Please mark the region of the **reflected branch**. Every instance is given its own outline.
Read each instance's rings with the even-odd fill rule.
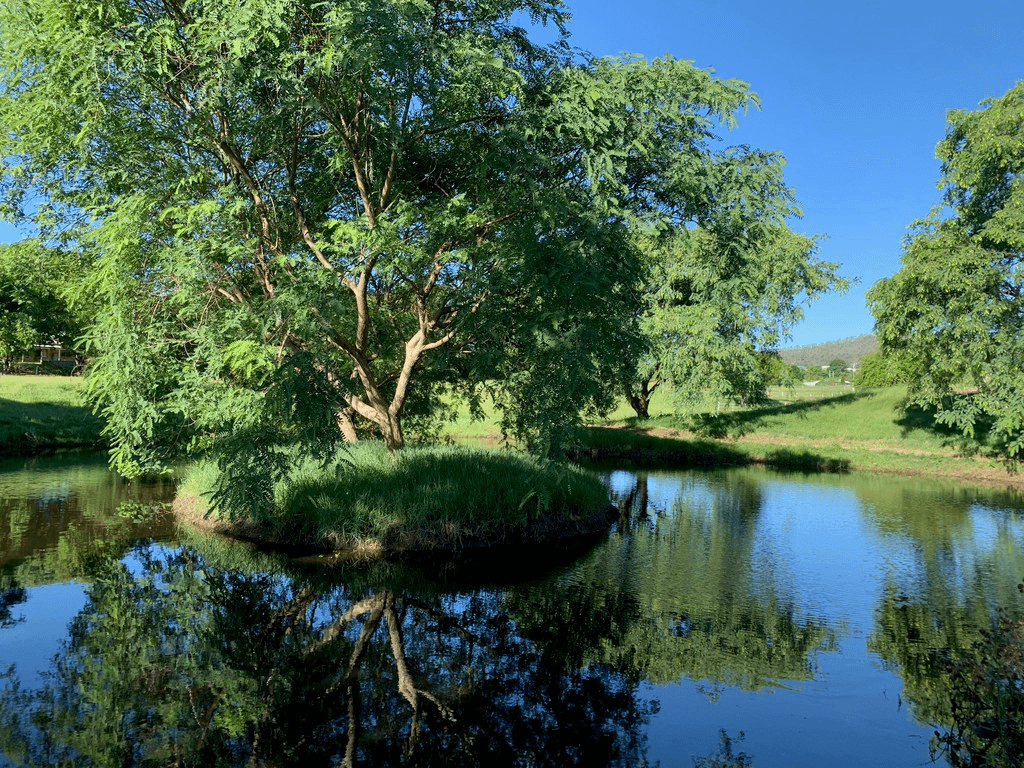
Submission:
[[[26,691],[10,676],[0,694],[0,750],[25,757],[25,765],[116,765],[247,766],[311,764],[499,765],[645,765],[642,728],[650,714],[631,680],[601,665],[573,666],[555,645],[529,640],[508,613],[499,593],[480,592],[468,598],[419,593],[407,599],[386,582],[355,596],[342,584],[314,583],[282,574],[218,568],[193,551],[157,556],[155,548],[135,552],[142,569],[117,563],[88,589],[87,600],[41,689]]]

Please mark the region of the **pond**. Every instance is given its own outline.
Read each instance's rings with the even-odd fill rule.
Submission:
[[[575,551],[489,553],[475,558],[368,565],[332,564],[321,558],[290,559],[243,545],[176,531],[161,506],[174,495],[171,480],[132,484],[106,471],[103,456],[84,454],[0,464],[0,671],[13,665],[0,682],[0,764],[191,765],[289,764],[787,766],[918,766],[929,762],[932,731],[949,718],[951,688],[941,660],[963,656],[1002,605],[1021,613],[1017,584],[1024,575],[1024,498],[1017,494],[911,477],[782,475],[760,470],[684,471],[599,470],[623,516],[611,532]]]

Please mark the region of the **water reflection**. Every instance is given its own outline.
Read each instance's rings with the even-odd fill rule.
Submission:
[[[1010,617],[1024,616],[1024,609],[1016,587],[1024,572],[1024,538],[1019,511],[999,504],[999,495],[992,496],[984,508],[979,505],[976,491],[946,488],[907,495],[879,495],[872,499],[867,511],[884,538],[902,541],[912,555],[887,573],[876,611],[876,624],[868,640],[868,648],[879,655],[886,667],[899,671],[905,683],[904,696],[918,721],[946,725],[952,721],[953,706],[950,672],[951,666],[971,660],[983,630],[991,626],[1000,607],[1006,608]]]
[[[734,473],[691,475],[681,489],[659,496],[668,503],[661,507],[652,502],[649,474],[639,472],[612,481],[613,494],[623,514],[619,532],[585,568],[595,582],[604,579],[621,586],[636,602],[637,621],[630,623],[628,633],[620,642],[603,645],[602,661],[629,661],[638,676],[659,684],[686,678],[710,683],[712,696],[726,685],[752,690],[814,679],[816,654],[836,649],[837,629],[821,619],[801,614],[792,595],[781,590],[770,567],[755,567],[754,547],[758,521],[764,501],[759,483],[752,477]]]
[[[171,537],[174,529],[164,505],[173,498],[174,480],[166,477],[140,481],[128,481],[109,471],[105,454],[70,452],[31,460],[0,462],[0,590],[16,583],[26,587],[88,576],[90,561],[96,556],[117,550],[122,554],[140,537]]]
[[[644,725],[650,712],[627,675],[608,665],[577,666],[567,661],[590,655],[591,647],[570,650],[528,631],[541,623],[534,608],[520,622],[497,593],[407,595],[385,587],[355,591],[343,583],[220,567],[190,548],[175,552],[140,548],[134,569],[116,560],[90,587],[86,607],[74,620],[68,640],[42,690],[22,690],[13,679],[0,701],[4,751],[18,763],[45,765],[79,762],[101,765],[219,765],[354,764],[645,765]],[[566,644],[593,643],[577,634]]]
[[[26,600],[27,594],[26,590],[18,584],[12,584],[4,588],[0,588],[0,629],[9,627],[18,622],[23,620],[23,618],[16,618],[12,613],[12,608]]]
[[[128,485],[89,464],[0,478],[0,670],[17,661],[0,704],[1,753],[13,764],[205,765],[346,764],[728,765],[847,766],[927,763],[929,736],[946,727],[957,704],[948,664],[978,658],[974,643],[1001,605],[1020,606],[1014,585],[1024,574],[1024,505],[1017,496],[896,478],[783,476],[760,471],[607,473],[606,480],[623,517],[611,533],[590,550],[509,553],[501,562],[489,551],[472,570],[464,563],[392,563],[332,570],[198,535],[185,546],[132,546],[139,535],[167,538],[165,522],[144,519],[168,488]],[[31,678],[61,644],[45,678]],[[52,602],[52,628],[38,623]],[[95,490],[78,481],[95,474]]]

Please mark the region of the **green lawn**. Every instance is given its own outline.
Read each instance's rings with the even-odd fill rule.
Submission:
[[[925,414],[913,410],[908,414],[900,413],[900,404],[907,395],[904,387],[857,391],[850,385],[795,389],[775,388],[769,392],[773,402],[757,408],[723,407],[716,416],[707,405],[704,412],[679,416],[672,413],[671,401],[667,395],[655,398],[651,406],[652,418],[641,420],[623,403],[601,423],[607,425],[623,425],[633,429],[649,430],[662,429],[690,432],[705,437],[739,439],[752,436],[788,437],[816,440],[885,442],[899,445],[904,448],[941,451],[951,447],[952,433],[936,431]]]
[[[915,408],[900,409],[907,392],[904,387],[856,391],[851,386],[819,386],[770,391],[774,401],[765,407],[721,411],[680,417],[672,414],[670,399],[664,395],[651,404],[652,419],[640,420],[628,408],[620,407],[602,426],[615,426],[621,429],[592,430],[583,436],[583,446],[608,455],[627,455],[638,452],[663,454],[687,463],[741,463],[752,460],[782,467],[816,469],[848,469],[879,472],[938,475],[990,483],[1024,486],[1019,476],[1008,471],[1006,464],[972,448],[956,431],[935,427],[931,415]]]
[[[104,442],[101,437],[102,422],[89,411],[83,400],[84,382],[80,377],[1,375],[0,380],[0,455],[17,455],[70,447],[102,446]]]

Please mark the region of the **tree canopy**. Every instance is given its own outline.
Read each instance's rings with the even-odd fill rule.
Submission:
[[[785,217],[797,213],[790,191],[782,184],[782,161],[779,155],[767,155],[752,163],[749,157],[739,158],[750,168],[732,192],[722,192],[731,202],[722,210],[712,208],[697,217],[696,228],[680,228],[647,240],[641,247],[650,261],[650,279],[640,300],[639,319],[648,344],[634,378],[627,383],[627,398],[640,417],[647,417],[651,395],[664,383],[672,387],[678,405],[702,404],[706,401],[752,403],[766,400],[766,388],[775,376],[769,356],[803,315],[802,305],[831,290],[846,290],[848,281],[838,275],[839,265],[816,258],[816,238],[796,233],[785,224]]]
[[[935,409],[937,422],[955,427],[971,438],[986,436],[1003,455],[1019,458],[1024,452],[1024,343],[1021,330],[1024,319],[1024,282],[1021,270],[1024,248],[1024,83],[1019,83],[1000,98],[984,100],[977,111],[955,110],[948,112],[946,136],[937,145],[936,155],[942,162],[942,205],[913,225],[904,248],[901,268],[896,274],[875,284],[867,294],[884,354],[899,352],[915,363],[909,387],[910,402]]]
[[[81,269],[81,264],[73,254],[46,248],[36,241],[28,240],[19,243],[0,245],[0,360],[9,365],[17,354],[32,353],[34,345],[58,344],[71,349],[75,348],[88,317],[88,310],[80,306],[74,309],[68,299],[68,293]]]
[[[864,356],[861,360],[856,373],[855,384],[858,388],[876,388],[892,386],[909,382],[914,372],[914,363],[899,351],[889,349],[885,355],[880,351],[872,352]]]
[[[281,472],[282,444],[299,441],[316,453],[369,423],[394,451],[405,443],[404,419],[436,415],[444,388],[458,388],[474,402],[486,385],[503,415],[503,428],[544,448],[584,413],[606,408],[641,344],[635,303],[647,270],[634,233],[664,229],[734,205],[724,181],[762,162],[754,152],[712,153],[715,131],[757,100],[748,87],[675,59],[594,59],[568,47],[565,8],[556,0],[470,0],[452,3],[247,0],[236,7],[155,0],[12,0],[0,9],[0,150],[4,165],[3,211],[16,216],[27,196],[44,201],[36,217],[46,233],[74,242],[95,260],[82,291],[105,307],[91,330],[91,395],[107,421],[116,467],[129,474],[163,466],[180,450],[216,450],[242,468]],[[539,46],[517,22],[524,18],[556,28],[556,42]]]

